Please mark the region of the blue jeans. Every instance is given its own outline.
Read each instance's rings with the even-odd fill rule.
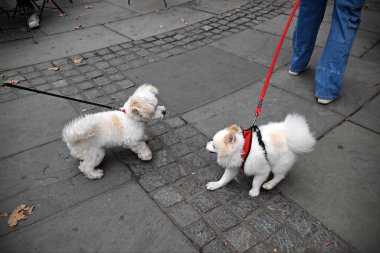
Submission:
[[[341,96],[341,85],[351,49],[354,40],[360,23],[361,10],[364,4],[364,0],[335,0],[334,4],[330,31],[322,54],[316,69],[316,76],[315,78],[316,88],[315,96],[323,99],[333,99]],[[294,72],[299,72],[305,69],[308,64],[314,48],[319,28],[323,18],[328,0],[301,0],[298,19],[293,37],[293,52],[290,70]]]

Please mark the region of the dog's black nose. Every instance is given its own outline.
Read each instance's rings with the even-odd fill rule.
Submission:
[[[166,115],[166,110],[163,110],[162,113],[164,115]]]

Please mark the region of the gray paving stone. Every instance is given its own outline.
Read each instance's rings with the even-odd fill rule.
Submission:
[[[380,33],[374,33],[362,30],[359,30],[357,33],[353,46],[352,45],[351,55],[359,57],[374,45],[375,45],[380,37]],[[288,17],[287,15],[280,15],[276,17],[256,26],[255,29],[269,33],[275,34],[281,36],[282,33]],[[324,47],[330,28],[331,24],[322,21],[318,34],[316,45],[320,47]],[[294,18],[287,34],[287,38],[291,39],[293,34],[291,31],[294,31],[294,28],[297,21],[297,17]]]
[[[314,218],[309,214],[304,211],[303,211],[299,213],[288,219],[288,223],[298,232],[303,236],[305,237],[309,237],[315,233],[322,228],[322,227],[321,223]]]
[[[223,173],[223,171],[217,167],[213,166],[207,166],[195,171],[195,174],[201,183],[206,183],[212,181],[218,181],[221,177]]]
[[[189,154],[181,158],[180,161],[184,163],[190,167],[190,170],[194,171],[199,169],[200,168],[204,167],[207,165],[207,161],[193,154]]]
[[[268,212],[264,211],[254,215],[253,217],[248,220],[249,225],[251,225],[253,229],[254,229],[265,239],[269,237],[276,231],[280,228],[282,224],[271,216]]]
[[[65,86],[66,86],[69,84],[65,81],[67,80],[58,80],[60,81],[56,81],[52,83],[53,87],[55,88],[59,88]]]
[[[153,168],[149,165],[145,163],[141,162],[142,163],[138,163],[132,164],[130,165],[130,169],[132,170],[135,175],[139,176],[144,174],[153,170]]]
[[[172,133],[174,132],[168,132],[164,134],[159,137],[161,141],[162,141],[168,146],[169,146],[179,143],[181,140],[174,134]]]
[[[345,243],[332,232],[328,230],[324,230],[317,236],[312,241],[314,245],[316,245],[318,249],[322,252],[330,253],[337,252],[343,252],[345,248]]]
[[[173,205],[183,200],[183,198],[174,187],[167,187],[153,194],[153,198],[160,202],[163,206],[168,207]]]
[[[175,160],[171,153],[167,150],[159,150],[153,154],[153,159],[148,163],[151,165],[156,168],[158,168],[168,164],[174,162]]]
[[[243,252],[247,250],[259,242],[259,239],[246,228],[242,226],[237,227],[225,232],[224,234],[229,243],[236,248],[239,252]]]
[[[178,230],[150,199],[142,189],[133,181],[113,191],[101,195],[64,212],[53,216],[42,222],[11,234],[0,239],[3,252],[19,252],[27,249],[31,252],[43,252],[62,251],[77,252],[85,249],[89,251],[116,252],[124,251],[133,252],[149,252],[153,251],[164,252],[197,252],[188,240]],[[122,240],[115,240],[115,235],[122,235]],[[30,218],[40,210],[36,207]],[[148,239],[149,243],[141,243]],[[103,179],[96,182],[102,183]],[[91,181],[92,185],[97,181]],[[107,219],[103,218],[107,213]],[[108,231],[106,233],[100,231]]]
[[[267,67],[271,66],[272,59],[278,44],[280,37],[267,33],[262,32],[257,30],[245,30],[244,32],[238,33],[234,35],[217,41],[210,45],[225,51],[253,61]],[[289,63],[291,59],[292,49],[292,43],[290,39],[286,39],[283,44],[279,57],[277,60],[276,65],[277,69],[278,67]]]
[[[2,43],[2,47],[0,49],[0,55],[2,55],[2,60],[0,63],[0,68],[5,68],[9,69],[34,64],[39,62],[51,60],[94,50],[107,46],[124,42],[131,40],[109,30],[102,26],[96,26],[85,29],[47,36],[40,40],[38,44],[34,44],[31,40],[23,40],[6,43]],[[24,57],[25,52],[28,52],[28,57]]]
[[[185,124],[185,123],[181,118],[175,117],[177,118],[170,118],[165,120],[165,121],[169,126],[173,128],[181,126]]]
[[[233,212],[227,209],[219,209],[212,212],[209,217],[217,226],[217,227],[223,231],[224,231],[233,227],[239,224],[240,222],[238,218],[233,214]]]
[[[143,188],[149,192],[154,190],[158,188],[167,184],[168,183],[158,172],[154,171],[153,172],[147,173],[140,177],[139,182],[142,186]]]
[[[212,47],[207,46],[155,63],[151,64],[135,69],[127,71],[127,76],[137,83],[149,82],[153,80],[160,91],[160,97],[174,113],[181,113],[193,109],[245,86],[254,81],[263,78],[267,69],[262,66]],[[178,73],[174,76],[162,75],[162,73],[169,70]],[[186,96],[178,95],[177,90],[181,90],[181,94],[186,94]]]
[[[369,50],[363,55],[362,59],[368,61],[375,63],[379,63],[380,61],[380,43],[377,43],[374,47]]]
[[[99,2],[97,3],[91,3],[92,9],[88,10],[81,8],[72,7],[65,10],[68,14],[67,16],[63,17],[57,17],[56,12],[48,12],[44,13],[44,18],[49,19],[49,22],[46,22],[44,26],[41,26],[42,31],[48,35],[60,33],[69,31],[73,31],[75,26],[79,26],[80,25],[84,28],[111,22],[132,17],[138,14],[129,10],[119,8],[113,5],[106,2]]]
[[[188,147],[188,146],[183,143],[179,143],[172,145],[170,148],[171,152],[176,158],[180,158],[185,155],[190,153],[191,151]]]
[[[169,216],[173,218],[173,219],[180,227],[184,227],[200,219],[201,217],[198,213],[190,204],[185,203],[181,203],[172,207],[169,211]]]
[[[230,10],[234,9],[249,2],[249,0],[238,0],[226,1],[222,3],[220,1],[216,0],[196,0],[184,5],[185,6],[193,9],[210,12],[212,13],[219,14],[224,12]]]
[[[0,157],[4,157],[60,138],[63,125],[77,115],[73,107],[66,101],[56,98],[40,95],[33,95],[14,101],[6,103],[2,103],[0,106],[2,113],[0,116],[0,139],[2,140],[0,146]],[[26,124],[20,124],[20,119],[28,119]],[[40,130],[44,128],[44,132]],[[61,112],[58,114],[55,112]]]
[[[182,139],[188,138],[197,134],[198,132],[197,130],[192,127],[188,125],[185,126],[180,128],[174,131],[174,133]]]
[[[280,252],[296,252],[301,246],[303,242],[300,236],[295,231],[290,228],[286,226],[285,226],[281,228],[274,234],[274,236],[270,238],[270,243],[272,243],[276,248],[280,250]]]
[[[158,123],[156,124],[155,124],[151,126],[149,126],[149,133],[150,131],[153,135],[158,136],[163,134],[167,132],[168,130],[166,126],[162,123]]]
[[[351,120],[355,122],[379,133],[380,133],[380,110],[379,112],[380,104],[380,97],[379,95],[376,97],[367,104],[359,111],[352,116]]]
[[[181,165],[176,162],[169,164],[160,168],[159,170],[162,175],[170,182],[174,182],[186,175],[186,172],[182,165]]]
[[[227,244],[217,240],[214,240],[202,248],[202,252],[207,253],[229,253],[233,252],[225,245]]]
[[[183,115],[184,119],[192,124],[199,130],[210,138],[218,131],[224,127],[234,123],[246,127],[250,126],[253,119],[252,114],[257,105],[262,86],[262,82],[258,82],[232,94],[201,107]],[[320,136],[337,124],[343,120],[342,116],[330,111],[314,102],[307,101],[283,91],[274,87],[269,87],[267,93],[263,106],[262,112],[258,124],[264,124],[270,121],[283,121],[285,117],[288,113],[298,113],[305,116],[316,137]]]
[[[208,140],[205,136],[201,134],[197,134],[197,135],[191,137],[185,140],[184,142],[187,143],[188,147],[195,151],[196,150],[200,150],[201,148],[201,152],[204,152],[203,148],[204,149],[208,141]]]
[[[211,14],[182,7],[176,7],[164,10],[159,13],[154,12],[144,16],[144,19],[137,17],[126,20],[119,21],[106,24],[106,26],[132,39],[137,40],[145,38],[159,34],[186,26],[188,24],[192,24],[208,18],[212,16]],[[185,18],[187,24],[180,21],[181,18]]]
[[[248,193],[241,194],[241,195],[229,202],[229,204],[233,210],[234,209],[241,217],[245,218],[254,210],[259,206],[260,202],[255,198],[250,197],[248,194]]]
[[[209,225],[202,220],[201,220],[197,222],[196,222],[184,229],[184,233],[188,236],[188,238],[201,247],[215,238],[215,233]]]
[[[232,199],[238,195],[241,191],[241,186],[236,183],[236,181],[233,181],[223,187],[211,192],[213,195],[226,202]]]
[[[379,242],[375,235],[379,233],[379,229],[378,212],[376,208],[380,203],[379,190],[379,185],[376,180],[378,175],[377,165],[380,161],[378,156],[380,139],[379,135],[351,123],[347,122],[332,131],[319,141],[315,151],[300,159],[297,164],[280,185],[280,189],[290,198],[305,209],[309,213],[335,232],[359,251],[368,252],[377,250]],[[324,162],[320,163],[322,157],[324,158]]]
[[[208,192],[204,192],[196,196],[192,199],[192,203],[196,206],[203,212],[205,213],[219,206],[220,204],[217,200],[212,197]]]
[[[192,177],[186,177],[176,182],[176,187],[180,190],[183,195],[187,196],[191,196],[201,191],[202,189],[199,183]]]
[[[278,215],[283,219],[285,220],[286,219],[296,211],[296,207],[289,201],[283,197],[282,196],[278,196],[265,203],[267,207],[267,208]]]

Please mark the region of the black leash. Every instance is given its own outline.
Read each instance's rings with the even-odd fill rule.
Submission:
[[[110,106],[105,105],[92,102],[78,99],[60,95],[47,92],[29,88],[20,86],[13,84],[3,84],[3,86],[8,86],[6,87],[14,88],[18,89],[25,90],[32,92],[46,95],[60,98],[74,101],[87,104],[105,108],[113,110],[119,110],[119,108],[117,108]]]

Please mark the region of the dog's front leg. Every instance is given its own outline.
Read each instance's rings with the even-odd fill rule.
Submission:
[[[222,177],[219,181],[215,182],[208,182],[206,186],[208,190],[215,190],[226,185],[228,183],[237,175],[239,170],[236,168],[226,168],[224,173]]]
[[[151,160],[152,158],[152,153],[149,147],[146,143],[145,141],[138,141],[140,142],[133,143],[128,145],[131,150],[136,153],[141,160]]]

